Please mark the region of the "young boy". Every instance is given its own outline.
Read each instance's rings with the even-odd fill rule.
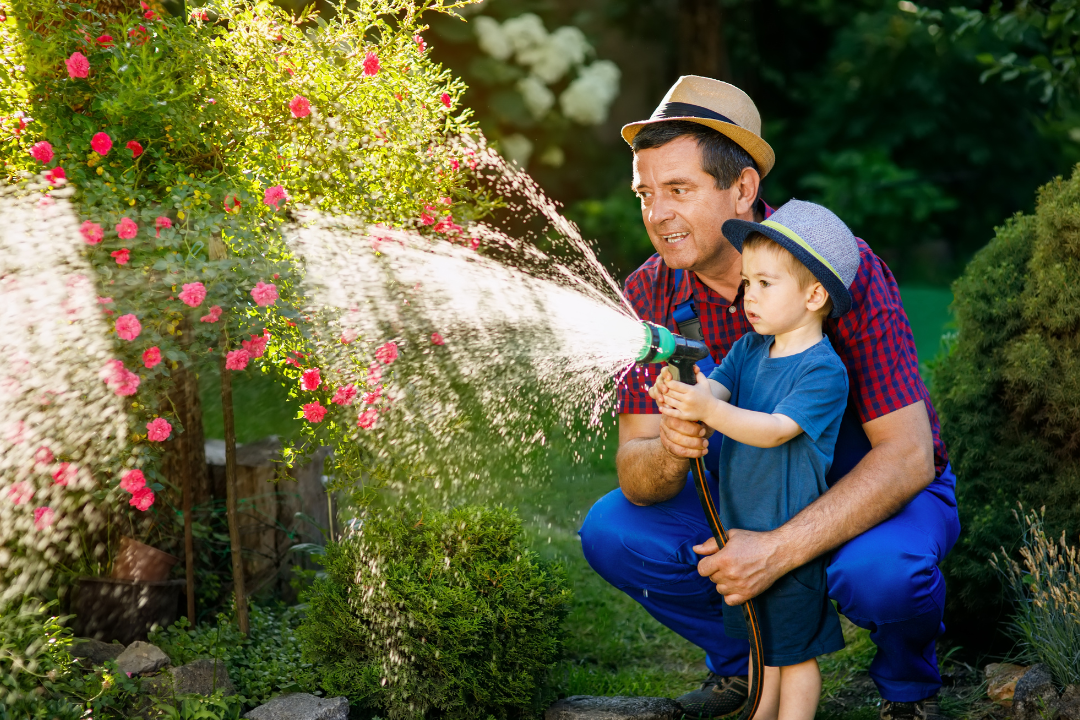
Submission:
[[[763,223],[728,220],[722,232],[742,254],[743,306],[754,331],[741,337],[707,380],[696,368],[697,386],[673,381],[666,368],[651,393],[665,415],[700,422],[724,435],[720,449],[719,510],[726,527],[765,532],[779,527],[827,490],[825,476],[831,465],[835,442],[848,397],[847,371],[821,329],[826,316],[838,317],[851,307],[850,286],[859,266],[859,251],[853,234],[835,214],[816,204],[791,200]],[[822,685],[816,657],[844,647],[839,620],[827,594],[824,557],[791,571],[755,600],[760,621],[764,651],[763,699],[755,720],[813,720]],[[730,637],[748,637],[740,608],[724,605],[724,628]]]

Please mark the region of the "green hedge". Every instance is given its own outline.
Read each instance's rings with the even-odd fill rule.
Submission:
[[[445,719],[530,716],[537,708],[544,679],[561,651],[560,627],[571,597],[561,567],[541,562],[523,545],[520,520],[509,510],[469,507],[442,513],[401,509],[367,517],[360,530],[339,543],[328,545],[324,561],[326,574],[306,593],[307,617],[297,632],[307,660],[316,663],[321,684],[328,695],[346,695],[355,706],[372,709],[393,719],[434,715]]]
[[[1015,216],[998,229],[991,243],[977,254],[954,287],[958,333],[949,353],[936,364],[933,373],[935,404],[941,416],[943,434],[958,478],[958,500],[963,533],[945,564],[950,608],[957,617],[988,616],[1002,608],[1002,585],[988,563],[990,554],[1003,546],[1011,555],[1021,541],[1022,528],[1012,513],[1019,501],[1030,507],[1046,506],[1047,529],[1053,536],[1064,530],[1072,538],[1080,529],[1080,167],[1069,180],[1057,178],[1040,189],[1035,214]]]

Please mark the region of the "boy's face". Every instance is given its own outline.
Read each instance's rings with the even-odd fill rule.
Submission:
[[[745,248],[742,258],[742,275],[744,287],[744,308],[748,319],[757,333],[764,335],[776,335],[785,333],[812,322],[821,322],[815,311],[821,308],[827,296],[819,283],[812,283],[809,287],[801,288],[798,280],[790,270],[788,263],[793,260],[782,256],[782,252],[766,247]]]

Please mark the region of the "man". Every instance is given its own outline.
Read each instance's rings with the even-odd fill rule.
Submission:
[[[943,631],[944,582],[938,566],[959,534],[952,473],[927,390],[919,376],[913,338],[893,275],[861,239],[860,267],[851,287],[852,309],[824,327],[848,372],[851,392],[838,439],[827,492],[780,528],[766,533],[731,529],[729,545],[718,551],[688,478],[689,458],[702,457],[714,473],[720,440],[697,424],[662,415],[647,394],[660,366],[632,372],[619,388],[619,448],[616,460],[620,487],[594,504],[580,531],[585,557],[601,577],[633,597],[660,622],[705,650],[710,675],[699,690],[678,698],[688,716],[706,718],[733,714],[746,702],[748,644],[725,637],[720,603],[739,604],[763,592],[785,573],[827,553],[829,595],[852,622],[869,630],[878,649],[869,672],[882,696],[881,717],[888,720],[932,718],[938,714],[935,696],[941,684],[933,645]],[[720,232],[724,221],[734,218],[761,222],[772,212],[759,198],[760,181],[774,165],[773,151],[760,136],[760,119],[754,103],[739,88],[708,78],[685,76],[674,85],[649,120],[626,125],[621,133],[634,150],[633,189],[641,200],[643,220],[657,253],[627,279],[626,294],[642,318],[705,340],[712,350],[712,361],[699,364],[705,374],[750,327],[741,306],[741,256]]]

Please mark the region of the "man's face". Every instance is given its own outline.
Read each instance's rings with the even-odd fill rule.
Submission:
[[[634,158],[633,188],[641,201],[643,222],[655,249],[670,268],[704,271],[728,250],[735,251],[721,233],[721,227],[726,220],[737,217],[737,204],[739,196],[739,182],[729,189],[717,189],[714,178],[701,168],[700,155],[696,139],[684,135],[660,147],[637,151]]]

